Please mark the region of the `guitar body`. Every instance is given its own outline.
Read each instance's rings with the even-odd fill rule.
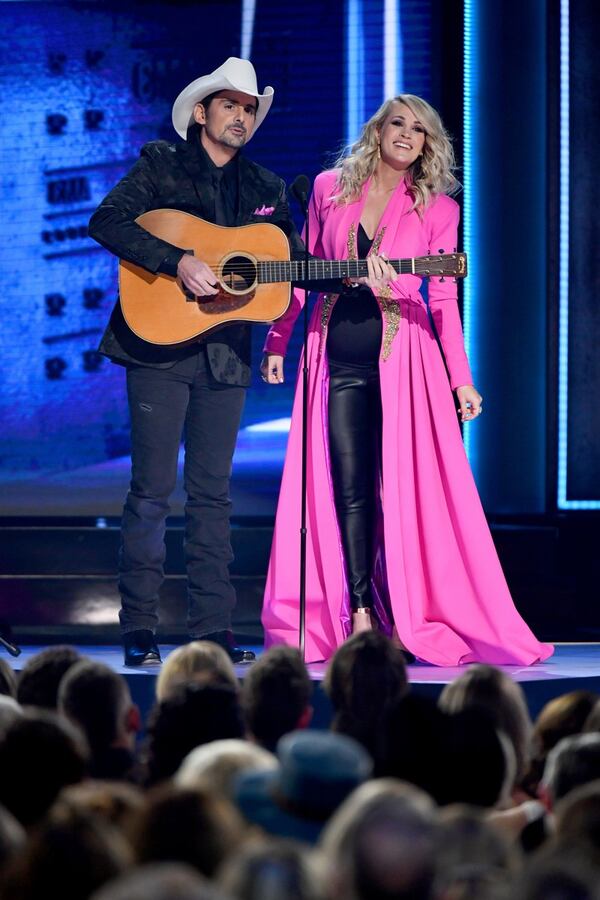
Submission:
[[[288,261],[290,257],[289,242],[284,232],[271,222],[235,227],[223,227],[206,222],[198,217],[178,210],[158,209],[141,214],[135,221],[152,234],[182,249],[193,250],[194,255],[208,264],[219,279],[219,292],[214,296],[196,298],[189,295],[179,279],[163,274],[155,274],[122,259],[119,265],[120,301],[124,317],[131,330],[142,339],[154,344],[169,345],[191,342],[217,327],[232,322],[269,323],[282,316],[288,308],[291,295],[291,283],[258,283],[255,264],[259,261]]]

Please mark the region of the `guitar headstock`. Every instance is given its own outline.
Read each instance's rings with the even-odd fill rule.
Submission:
[[[415,274],[427,277],[434,276],[446,276],[458,278],[467,276],[467,258],[466,253],[460,252],[446,254],[432,255],[415,259]]]

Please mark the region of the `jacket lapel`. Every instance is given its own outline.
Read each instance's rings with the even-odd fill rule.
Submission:
[[[201,216],[208,221],[214,221],[214,193],[212,176],[204,164],[200,154],[194,145],[193,139],[177,145],[177,157],[180,164],[189,179],[196,198]]]

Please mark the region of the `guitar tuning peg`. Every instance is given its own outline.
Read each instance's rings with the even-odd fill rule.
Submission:
[[[443,248],[442,249],[438,249],[438,253],[441,254],[443,254],[445,252]]]

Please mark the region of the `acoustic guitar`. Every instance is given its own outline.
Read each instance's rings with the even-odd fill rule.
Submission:
[[[169,209],[147,211],[135,221],[152,234],[176,246],[191,251],[211,267],[218,279],[218,293],[209,297],[193,296],[178,279],[162,274],[154,274],[130,262],[121,259],[119,269],[120,300],[125,321],[136,335],[152,344],[169,345],[190,342],[219,326],[234,322],[269,323],[281,317],[288,310],[291,294],[291,282],[345,278],[354,279],[368,275],[366,260],[331,260],[309,259],[307,272],[305,261],[291,261],[288,238],[278,226],[268,222],[235,227],[225,227],[212,224],[188,213]],[[411,273],[421,276],[465,277],[467,273],[466,255],[462,252],[389,261],[399,274]]]

